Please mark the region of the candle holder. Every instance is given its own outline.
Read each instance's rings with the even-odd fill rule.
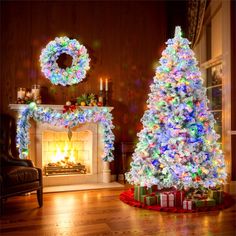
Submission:
[[[26,94],[26,89],[24,88],[18,88],[17,91],[17,99],[22,99],[23,100]]]
[[[17,91],[17,103],[20,104],[24,104],[25,103],[26,89],[24,88],[18,88]]]
[[[100,90],[99,93],[98,102],[99,106],[103,106],[104,104],[103,91],[104,90]]]
[[[108,91],[105,91],[105,105],[108,106],[109,106],[109,96]]]
[[[42,103],[42,99],[40,93],[40,89],[41,91],[40,85],[35,85],[37,84],[33,85],[32,86],[31,92],[33,100],[38,104],[41,104]]]

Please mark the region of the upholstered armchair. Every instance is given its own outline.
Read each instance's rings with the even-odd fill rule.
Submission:
[[[16,132],[15,123],[14,119],[10,116],[5,114],[1,114],[0,117],[0,206],[1,214],[4,206],[4,201],[9,197],[19,195],[33,191],[37,191],[37,199],[40,208],[43,204],[42,178],[42,173],[41,169],[34,167],[32,161],[19,159],[16,148],[15,143],[15,136]]]

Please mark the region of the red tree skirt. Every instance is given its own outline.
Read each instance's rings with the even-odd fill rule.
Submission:
[[[197,208],[193,210],[188,210],[180,208],[174,207],[162,207],[158,205],[149,206],[142,203],[138,201],[134,200],[134,193],[133,189],[128,189],[130,190],[125,191],[120,194],[120,200],[127,204],[135,207],[142,208],[150,210],[161,211],[165,212],[182,213],[198,212],[207,211],[216,211],[224,209],[229,207],[233,205],[234,204],[234,200],[229,194],[225,193],[224,194],[224,202],[221,204],[214,207],[203,207]]]

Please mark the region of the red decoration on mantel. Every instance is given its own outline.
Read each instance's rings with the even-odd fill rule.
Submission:
[[[74,105],[69,105],[71,106],[64,105],[63,109],[63,113],[70,112],[74,112],[76,110],[76,106]]]
[[[150,206],[146,205],[141,202],[134,200],[134,188],[130,189],[121,193],[120,196],[120,200],[129,205],[132,206],[145,209],[159,211],[167,212],[180,213],[188,213],[208,211],[217,211],[222,210],[231,206],[234,204],[234,199],[228,194],[224,192],[224,201],[222,204],[212,207],[207,206],[205,207],[198,208],[191,210],[184,209],[181,207],[162,207],[159,205],[154,205]]]

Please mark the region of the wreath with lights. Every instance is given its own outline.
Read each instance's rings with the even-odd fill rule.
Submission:
[[[67,37],[56,37],[55,40],[49,42],[46,47],[42,51],[40,57],[40,62],[43,74],[54,84],[57,85],[59,84],[64,86],[76,84],[82,81],[86,77],[86,73],[89,68],[90,59],[86,48],[82,45],[75,39],[70,39]],[[72,66],[65,69],[60,68],[57,62],[60,55],[65,53],[72,57]]]

